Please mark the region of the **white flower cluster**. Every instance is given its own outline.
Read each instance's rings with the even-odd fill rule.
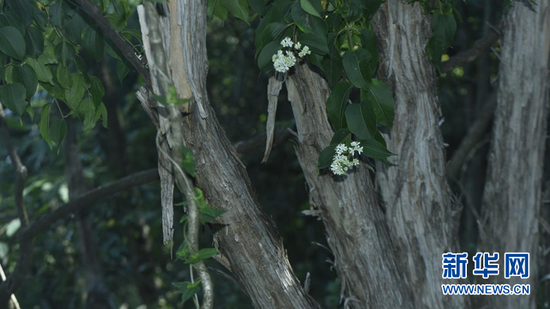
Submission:
[[[344,144],[337,145],[336,149],[336,153],[334,157],[330,168],[332,172],[336,175],[343,175],[351,167],[359,165],[359,160],[354,157],[355,153],[360,155],[363,151],[363,147],[361,147],[359,142],[353,141],[349,147]]]
[[[302,44],[298,42],[296,43],[293,42],[290,37],[285,37],[280,44],[285,48],[290,49],[285,52],[283,50],[279,50],[272,58],[275,70],[279,72],[284,73],[288,71],[292,67],[296,64],[296,59],[295,52],[298,52],[298,57],[303,57],[311,53],[308,46],[302,46]]]

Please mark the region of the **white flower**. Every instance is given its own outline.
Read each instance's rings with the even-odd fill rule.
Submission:
[[[300,42],[296,42],[298,43],[295,43],[294,47],[296,48],[294,49],[300,50],[302,46]]]
[[[363,150],[363,147],[361,147],[359,142],[353,141],[349,147],[344,144],[338,144],[335,149],[335,154],[332,161],[330,168],[332,172],[336,175],[344,175],[351,167],[359,165],[360,161],[354,157],[355,152],[361,154]]]
[[[303,57],[307,55],[311,54],[311,51],[310,51],[308,46],[304,46],[301,51],[300,51],[298,55],[300,56],[298,57]]]
[[[284,47],[292,47],[294,43],[292,41],[290,38],[291,37],[285,37],[281,42],[280,44]]]
[[[337,145],[336,149],[336,153],[339,157],[340,156],[349,149],[348,148],[345,144],[341,144]]]
[[[359,142],[353,141],[355,142],[351,142],[351,146],[350,148],[352,156],[356,151],[359,155],[363,153],[363,148],[364,147],[360,146],[360,142]]]
[[[291,53],[293,52],[286,51],[286,55],[284,54],[282,50],[279,50],[277,54],[273,55],[272,60],[276,71],[283,73],[287,72],[288,70],[296,64],[296,57]]]

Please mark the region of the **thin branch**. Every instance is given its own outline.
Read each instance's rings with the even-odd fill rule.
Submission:
[[[470,151],[481,139],[485,133],[490,123],[497,105],[496,95],[492,94],[485,104],[471,127],[466,135],[462,140],[459,146],[451,159],[448,163],[446,172],[448,181],[456,180],[465,159]]]
[[[249,139],[237,142],[233,144],[233,145],[237,152],[242,153],[249,152],[265,146],[266,140],[266,134],[260,134],[262,135],[257,135]],[[290,139],[293,135],[289,128],[280,128],[280,127],[275,130],[274,137],[273,145],[274,147],[279,144]]]
[[[40,218],[36,221],[27,229],[22,233],[21,237],[24,239],[31,239],[35,237],[40,233],[50,228],[52,224],[62,219],[70,214],[77,212],[93,204],[97,201],[113,195],[119,192],[130,189],[137,186],[151,182],[158,179],[158,171],[156,168],[133,174],[108,184],[100,186],[61,206],[51,213]]]
[[[463,66],[473,62],[481,55],[487,51],[491,46],[497,42],[500,37],[500,33],[492,33],[486,37],[480,39],[475,42],[473,47],[465,51],[461,52],[456,55],[452,57],[447,61],[442,64],[441,72],[444,73],[448,72],[459,66]]]
[[[87,0],[74,0],[98,25],[101,29],[113,42],[117,46],[124,56],[143,78],[148,88],[152,89],[149,71],[145,67],[143,63],[141,62],[128,42],[123,39],[111,25],[108,19],[103,16],[98,6],[95,5]]]

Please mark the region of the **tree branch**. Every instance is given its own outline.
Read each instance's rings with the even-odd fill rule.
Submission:
[[[11,160],[15,168],[16,177],[14,193],[15,197],[15,203],[20,221],[23,228],[28,228],[29,222],[24,203],[23,194],[23,190],[25,186],[25,181],[27,177],[27,168],[23,165],[11,139],[5,117],[5,114],[2,106],[0,103],[0,133],[7,149]],[[20,238],[19,258],[15,269],[9,277],[0,284],[0,307],[7,306],[12,294],[22,283],[32,265],[32,256],[33,244],[32,240],[27,240]]]
[[[143,78],[148,88],[152,89],[149,71],[145,67],[143,63],[139,59],[131,47],[118,33],[111,25],[107,18],[104,17],[98,7],[87,0],[75,0],[83,10],[85,12],[94,20],[101,29],[113,42],[117,46],[124,56]]]
[[[482,108],[478,116],[466,135],[462,140],[459,146],[451,159],[448,163],[446,168],[447,178],[450,182],[456,180],[466,157],[467,157],[469,153],[481,139],[490,123],[497,105],[496,94],[492,94],[489,98],[485,105]]]
[[[500,37],[499,33],[494,32],[489,35],[476,41],[471,49],[461,52],[456,55],[452,57],[447,61],[442,64],[441,72],[446,73],[450,71],[459,66],[463,66],[475,61],[478,57],[484,53],[494,44],[495,44]]]
[[[86,207],[91,205],[97,201],[115,194],[121,191],[130,189],[137,186],[148,183],[154,180],[158,179],[158,171],[156,168],[133,174],[108,184],[100,186],[61,206],[51,213],[40,218],[36,221],[27,229],[21,235],[22,239],[29,240],[35,237],[40,233],[46,230],[54,223],[62,219],[68,215],[83,209]]]
[[[243,153],[255,150],[261,147],[265,147],[266,139],[266,134],[262,134],[251,137],[250,139],[239,141],[233,144],[233,146],[238,153]],[[288,128],[282,128],[280,127],[276,129],[274,136],[273,147],[289,139],[293,136],[292,131],[296,129]]]

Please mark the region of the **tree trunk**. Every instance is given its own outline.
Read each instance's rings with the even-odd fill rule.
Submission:
[[[363,164],[353,172],[340,179],[329,174],[319,175],[317,160],[322,150],[329,144],[334,133],[329,124],[326,112],[326,101],[330,91],[328,85],[324,79],[305,65],[301,65],[296,68],[295,74],[288,76],[287,83],[288,97],[291,102],[297,126],[297,138],[296,153],[310,189],[311,208],[316,207],[325,225],[328,243],[335,257],[334,264],[342,285],[342,297],[345,303],[344,308],[412,308],[412,300],[408,289],[403,281],[396,263],[383,213],[377,201],[377,194],[373,187],[367,167]]]
[[[541,201],[541,179],[546,136],[546,123],[548,99],[548,77],[550,49],[550,18],[548,14],[550,6],[548,1],[538,1],[536,6],[525,2],[513,2],[505,21],[499,76],[498,102],[493,130],[493,138],[489,158],[489,166],[483,201],[483,219],[480,229],[480,251],[500,253],[500,274],[504,275],[503,262],[505,252],[530,252],[530,270],[529,280],[512,277],[508,280],[502,275],[497,276],[490,283],[530,284],[531,296],[519,296],[507,297],[495,296],[482,298],[490,308],[535,308],[535,293],[538,280],[537,268],[538,244],[538,219]]]
[[[206,1],[178,0],[169,3],[169,17],[165,25],[158,25],[162,29],[169,29],[163,34],[170,51],[166,50],[172,80],[180,98],[190,98],[190,115],[180,124],[185,146],[193,151],[196,163],[197,184],[204,192],[209,204],[228,211],[215,221],[215,230],[214,241],[221,254],[217,258],[238,280],[242,289],[250,296],[255,308],[318,308],[319,306],[304,290],[292,270],[280,237],[276,231],[272,221],[260,210],[260,206],[254,194],[245,168],[221,127],[209,103],[206,88],[207,61],[206,46]],[[155,102],[148,100],[145,108],[154,111],[160,109]],[[142,31],[145,42],[148,31]],[[147,55],[147,59],[156,59],[151,55]]]
[[[465,308],[469,306],[469,298],[461,296],[444,296],[441,290],[441,284],[458,283],[451,280],[442,280],[442,254],[446,252],[458,252],[458,222],[461,206],[453,198],[445,178],[445,159],[443,141],[438,123],[441,117],[438,100],[435,69],[428,59],[425,51],[425,47],[431,35],[430,15],[424,14],[419,2],[412,4],[398,0],[388,0],[381,7],[373,24],[378,37],[381,59],[378,75],[389,84],[393,91],[395,102],[395,113],[393,127],[389,135],[385,136],[388,149],[398,155],[390,158],[389,162],[397,166],[385,168],[382,164],[377,165],[377,178],[386,210],[386,218],[395,252],[399,260],[399,266],[405,273],[406,284],[411,288],[416,308]]]
[[[109,291],[103,279],[102,271],[97,250],[97,246],[92,229],[90,218],[84,211],[79,211],[76,215],[76,225],[80,238],[80,247],[82,267],[86,282],[86,294],[85,309],[108,309],[113,307]],[[79,156],[79,148],[76,134],[75,119],[68,119],[68,126],[67,135],[64,141],[65,177],[68,185],[69,193],[69,197],[72,201],[84,194],[88,191],[84,180],[83,169]]]

